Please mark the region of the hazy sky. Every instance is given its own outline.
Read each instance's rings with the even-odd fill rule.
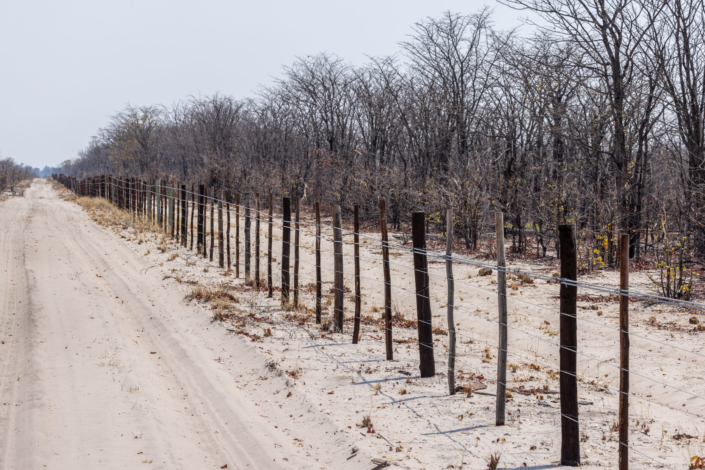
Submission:
[[[428,16],[436,17],[445,11],[472,13],[486,5],[495,9],[494,21],[497,28],[508,29],[518,25],[521,14],[488,0],[360,0],[343,2],[316,0],[273,1],[209,0],[194,1],[174,0],[121,1],[107,0],[0,0],[0,156],[37,167],[51,166],[76,157],[77,153],[109,118],[125,105],[169,104],[192,95],[220,92],[241,98],[253,95],[260,84],[267,84],[297,57],[322,52],[334,53],[354,64],[363,64],[368,56],[383,56],[399,52],[398,44],[411,32],[411,25]]]

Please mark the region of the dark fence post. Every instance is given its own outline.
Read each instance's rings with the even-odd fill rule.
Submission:
[[[393,360],[392,324],[392,308],[391,285],[391,277],[389,261],[389,251],[386,212],[386,203],[384,199],[380,199],[380,222],[382,242],[383,268],[385,286],[384,287],[385,302],[384,309],[385,331],[386,359]]]
[[[561,464],[569,466],[580,466],[580,453],[578,409],[577,368],[577,286],[573,284],[577,279],[577,263],[575,233],[575,227],[571,225],[559,225],[559,232],[561,275],[560,298],[560,390],[562,442],[561,447]]]
[[[296,207],[295,220],[294,249],[294,277],[293,281],[294,295],[294,308],[298,308],[299,304],[299,267],[300,261],[299,254],[300,232],[300,199],[298,196],[295,200]]]
[[[254,253],[255,261],[255,289],[259,290],[260,286],[260,194],[255,192],[255,249]]]
[[[211,208],[210,229],[210,253],[209,260],[212,262],[214,258],[214,240],[215,232],[214,228],[215,220],[215,189],[211,186],[210,193],[210,204]]]
[[[244,235],[245,241],[244,240],[245,256],[245,280],[248,284],[252,282],[251,275],[251,218],[250,197],[249,193],[245,193],[245,231]]]
[[[320,202],[316,200],[315,205],[316,229],[315,252],[316,274],[316,305],[315,309],[316,321],[317,325],[321,323],[321,304],[322,290],[321,267],[321,235],[320,212]]]
[[[273,289],[272,282],[273,284],[272,265],[272,246],[273,242],[272,238],[273,234],[273,195],[270,191],[269,195],[268,226],[268,296],[270,299],[273,295]]]
[[[447,287],[448,298],[447,303],[447,318],[449,338],[448,375],[449,395],[455,394],[455,382],[454,378],[455,370],[456,340],[456,334],[454,318],[454,281],[452,265],[453,227],[454,229],[453,210],[450,206],[446,213],[446,265]]]
[[[414,254],[413,254],[415,278],[417,313],[420,366],[420,377],[431,377],[435,375],[435,367],[433,349],[432,319],[430,301],[429,279],[427,271],[427,265],[425,237],[425,212],[412,212],[412,234]]]
[[[226,210],[227,225],[226,240],[227,262],[227,269],[229,273],[231,270],[231,260],[230,237],[231,226],[230,203],[230,193],[227,189],[225,192]]]
[[[204,235],[205,231],[204,210],[204,199],[205,185],[199,185],[198,202],[197,233],[197,244],[198,254],[200,255],[205,253],[205,246]]]
[[[289,302],[289,291],[290,275],[289,271],[290,255],[290,227],[291,217],[290,198],[283,198],[283,227],[282,250],[282,284],[281,303],[284,308],[288,308]]]
[[[236,193],[235,206],[236,204],[236,216],[235,214],[236,222],[235,228],[236,234],[235,233],[236,242],[235,258],[236,274],[236,278],[239,278],[240,272],[240,216],[240,193]]]
[[[620,242],[620,287],[621,291],[620,300],[620,383],[619,410],[619,470],[629,470],[629,458],[628,454],[629,448],[628,436],[629,424],[628,420],[629,414],[629,351],[630,347],[629,330],[629,234],[622,234]]]
[[[225,257],[224,236],[223,229],[224,231],[223,220],[223,192],[224,191],[220,190],[220,194],[218,200],[218,221],[219,261],[219,267],[224,269],[225,265]]]
[[[506,379],[508,336],[507,325],[506,266],[504,240],[504,226],[503,213],[497,212],[495,216],[497,263],[498,305],[498,321],[499,331],[497,375],[496,418],[496,425],[501,426],[505,424],[506,390]]]
[[[334,257],[334,331],[343,333],[344,309],[344,280],[342,226],[342,220],[341,207],[337,205],[333,208]]]
[[[193,182],[191,185],[191,212],[190,221],[191,229],[190,246],[190,250],[193,251],[194,233],[194,215],[196,212],[196,201],[195,186]],[[196,232],[198,229],[196,226]]]
[[[180,231],[181,239],[181,244],[185,249],[187,246],[187,238],[188,232],[187,228],[188,208],[188,202],[186,192],[186,185],[182,183],[181,188],[181,233]]]
[[[354,264],[355,286],[355,306],[354,319],[353,338],[352,343],[357,344],[359,339],[360,329],[361,303],[360,269],[359,235],[359,205],[355,203],[354,208]]]

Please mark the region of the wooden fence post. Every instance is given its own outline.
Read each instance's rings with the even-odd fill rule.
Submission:
[[[316,229],[315,252],[316,274],[316,305],[315,309],[316,321],[317,325],[321,323],[321,305],[322,289],[321,266],[321,234],[320,211],[320,202],[316,200],[315,205]]]
[[[190,250],[193,251],[194,233],[194,215],[196,212],[196,201],[195,186],[193,182],[191,185],[191,214],[190,219],[191,225]]]
[[[231,258],[230,239],[231,225],[230,202],[230,193],[228,189],[225,192],[226,209],[227,227],[226,240],[227,262],[227,269],[229,273],[231,270]]]
[[[204,203],[204,199],[205,185],[199,185],[198,202],[197,233],[197,239],[198,255],[204,255],[205,251],[205,243],[204,236],[205,232]]]
[[[629,458],[628,454],[629,448],[628,436],[629,426],[629,354],[630,345],[629,330],[629,234],[622,234],[620,242],[620,288],[621,292],[619,305],[620,309],[620,384],[619,407],[619,470],[629,470]]]
[[[157,203],[156,213],[157,217],[157,225],[161,230],[162,220],[161,187],[161,180],[157,179],[156,183]]]
[[[212,263],[214,256],[214,237],[215,233],[214,229],[215,219],[215,190],[212,186],[210,189],[210,204],[211,208],[210,229],[210,254],[209,259]]]
[[[431,377],[435,375],[435,367],[433,351],[432,314],[431,315],[429,280],[427,270],[425,235],[425,212],[412,212],[412,232],[416,298],[420,363],[420,377]]]
[[[258,191],[255,195],[255,250],[254,254],[255,260],[255,277],[254,281],[255,289],[259,291],[260,285],[260,195]]]
[[[393,360],[392,321],[391,277],[389,261],[389,251],[386,212],[386,203],[384,199],[380,199],[380,225],[381,229],[383,262],[385,303],[384,308],[385,314],[385,334],[386,356],[386,360]]]
[[[562,441],[561,446],[561,464],[569,466],[579,466],[580,462],[579,418],[578,405],[577,372],[577,285],[567,285],[566,281],[574,283],[577,279],[577,263],[575,233],[575,225],[559,225],[559,232],[561,275],[560,298],[560,392]]]
[[[172,184],[169,184],[167,188],[168,212],[168,227],[167,232],[173,239],[174,215],[173,195],[172,190],[173,192]]]
[[[220,269],[225,267],[225,249],[224,244],[223,207],[223,190],[220,191],[220,196],[218,199],[218,225],[219,265]]]
[[[270,190],[269,196],[268,221],[268,269],[268,297],[272,299],[273,293],[273,289],[272,282],[273,284],[272,267],[272,246],[273,242],[272,238],[273,234],[273,195]]]
[[[251,218],[250,197],[249,193],[245,193],[245,231],[244,235],[245,239],[244,243],[245,253],[245,280],[247,284],[252,283],[251,274]]]
[[[496,412],[496,425],[501,426],[505,424],[506,392],[506,378],[508,338],[507,325],[506,268],[504,240],[504,228],[503,213],[497,212],[495,216],[497,264],[498,304],[498,323],[499,327],[497,383]]]
[[[188,215],[188,203],[185,184],[181,184],[181,229],[180,233],[181,239],[181,245],[185,248],[187,247],[188,235],[187,221]]]
[[[236,197],[235,202],[236,207],[235,224],[236,222],[235,229],[236,246],[235,255],[236,278],[239,278],[240,272],[240,218],[240,193],[236,193]]]
[[[341,207],[336,204],[333,209],[334,257],[334,330],[332,331],[341,333],[343,332],[344,310],[344,280],[342,226],[342,220]]]
[[[454,319],[454,281],[451,256],[452,258],[453,232],[454,225],[453,214],[453,209],[449,207],[446,213],[446,269],[448,298],[447,299],[447,317],[449,340],[448,377],[449,395],[455,394],[455,382],[454,378],[456,346],[456,333]]]
[[[300,232],[300,198],[296,196],[295,202],[296,206],[295,221],[294,246],[294,277],[293,281],[294,295],[294,308],[298,308],[299,304],[299,267],[300,261],[299,254]]]
[[[355,204],[353,208],[354,210],[354,264],[355,286],[355,306],[354,319],[353,338],[352,343],[357,344],[359,340],[360,330],[361,304],[360,268],[359,235],[359,205]]]
[[[282,250],[282,284],[281,303],[284,308],[288,308],[289,304],[289,295],[290,275],[289,271],[290,267],[290,227],[291,217],[290,198],[283,198],[283,227]]]

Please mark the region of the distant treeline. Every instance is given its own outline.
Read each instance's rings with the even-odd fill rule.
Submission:
[[[27,179],[37,177],[37,174],[34,168],[15,163],[12,158],[6,158],[4,159],[0,159],[0,193],[1,193],[7,190],[14,192],[17,184]]]

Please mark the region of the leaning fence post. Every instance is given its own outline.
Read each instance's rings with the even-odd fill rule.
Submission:
[[[321,304],[322,290],[321,267],[321,234],[320,211],[320,202],[316,200],[315,205],[316,229],[315,252],[316,274],[316,305],[315,309],[316,321],[317,325],[321,323]]]
[[[283,198],[283,227],[282,250],[282,284],[281,303],[284,308],[288,308],[289,304],[290,266],[290,227],[291,217],[290,198]]]
[[[504,228],[503,213],[497,212],[495,217],[497,263],[498,305],[498,323],[499,327],[497,383],[496,414],[496,425],[501,426],[505,424],[506,388],[507,350],[508,345],[507,332],[507,325],[506,266],[504,240]]]
[[[427,269],[425,234],[425,212],[412,212],[412,221],[413,257],[414,265],[417,314],[417,322],[421,377],[431,377],[435,375],[435,367],[433,349],[432,317],[430,303],[429,279]]]
[[[255,260],[255,279],[254,281],[255,289],[259,291],[260,285],[260,194],[255,192],[255,250],[254,254]]]
[[[389,261],[389,251],[387,227],[386,214],[386,203],[384,199],[380,199],[380,222],[382,242],[383,268],[384,278],[385,312],[384,316],[385,326],[386,359],[392,361],[393,357],[392,326],[392,310],[391,287],[391,277]]]
[[[628,421],[629,393],[629,351],[630,347],[629,328],[629,234],[622,234],[620,242],[620,303],[620,384],[619,407],[619,470],[628,470],[629,466],[628,452],[629,448],[628,435],[629,425]]]
[[[220,269],[225,267],[225,254],[223,226],[223,190],[221,190],[220,195],[218,199],[218,225],[219,265]]]
[[[357,344],[359,339],[360,329],[361,303],[360,271],[359,235],[359,205],[355,203],[354,208],[354,264],[355,286],[355,307],[354,318],[353,339],[352,343]]]
[[[580,451],[578,409],[577,369],[577,287],[574,283],[577,279],[577,264],[575,234],[575,225],[559,225],[559,234],[561,271],[560,304],[560,391],[562,441],[561,446],[561,465],[580,466]]]
[[[300,260],[299,256],[300,228],[300,199],[298,196],[295,200],[296,207],[295,220],[294,249],[294,277],[293,281],[294,295],[294,308],[298,308],[299,304],[299,264]]]
[[[343,258],[342,223],[341,207],[337,205],[333,207],[333,222],[334,244],[334,328],[334,332],[343,333],[344,309],[344,295]]]
[[[269,195],[268,228],[268,256],[267,254],[268,262],[268,296],[270,299],[273,295],[273,289],[272,282],[273,284],[272,267],[272,246],[273,242],[272,238],[273,234],[273,195],[270,191]]]
[[[446,268],[448,296],[447,303],[447,318],[449,338],[448,378],[449,394],[451,395],[455,394],[455,382],[454,378],[456,346],[456,333],[454,319],[454,282],[452,266],[452,261],[453,229],[454,224],[453,217],[453,209],[449,207],[446,213]]]

